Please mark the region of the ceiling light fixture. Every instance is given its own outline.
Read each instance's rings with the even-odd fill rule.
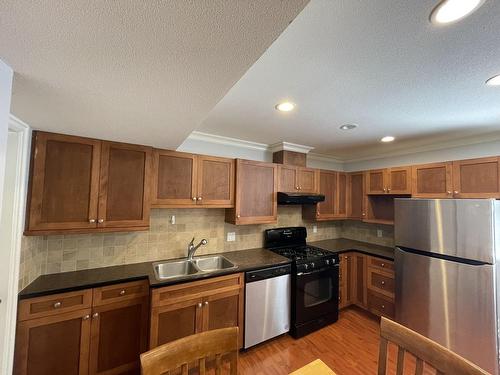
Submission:
[[[494,76],[488,79],[485,83],[489,86],[500,86],[500,74],[495,76]]]
[[[283,102],[278,104],[274,107],[278,110],[282,112],[287,112],[291,111],[295,108],[295,104],[291,102]]]
[[[344,130],[352,130],[358,127],[358,125],[354,124],[345,124],[339,127],[341,128],[339,129]]]
[[[386,142],[391,142],[395,140],[395,137],[391,136],[386,136],[382,138],[381,141],[381,142],[388,143]]]
[[[435,7],[431,13],[430,17],[430,21],[434,24],[440,25],[455,22],[464,18],[472,13],[482,5],[486,0],[443,0]]]

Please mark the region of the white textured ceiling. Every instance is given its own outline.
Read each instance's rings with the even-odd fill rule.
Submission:
[[[435,27],[428,21],[430,12],[439,0],[398,1],[390,0],[312,0],[295,20],[217,105],[198,129],[203,132],[269,144],[284,141],[314,146],[314,151],[347,160],[398,152],[410,152],[431,144],[443,145],[452,140],[500,132],[500,88],[485,87],[485,79],[500,73],[500,1],[490,0],[468,18],[446,27]],[[285,98],[297,103],[296,111],[284,114],[274,110],[274,105]],[[339,130],[339,125],[356,122],[360,128],[349,132]],[[396,136],[398,141],[383,145],[378,139],[386,135]]]
[[[15,71],[12,113],[37,129],[166,147],[177,147],[233,85],[281,33],[303,8],[309,0],[158,0],[152,1],[130,0],[111,1],[49,0],[42,1],[2,0],[0,4],[0,58],[9,64]]]

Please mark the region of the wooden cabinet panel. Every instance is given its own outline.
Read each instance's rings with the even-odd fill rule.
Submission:
[[[93,290],[93,306],[99,306],[134,299],[141,297],[149,296],[149,286],[148,282],[144,280],[145,281],[135,281],[126,283],[116,284],[95,288]]]
[[[341,280],[339,294],[339,308],[343,308],[353,304],[353,253],[345,253],[340,256],[340,270]]]
[[[335,215],[339,218],[345,218],[347,214],[347,174],[339,172],[338,175],[337,197],[336,199],[337,203]]]
[[[453,174],[454,198],[500,198],[500,157],[485,158],[459,161],[453,161]]]
[[[320,181],[319,186],[319,193],[325,196],[325,201],[318,203],[316,209],[316,220],[331,219],[335,217],[336,208],[337,204],[336,200],[337,194],[337,172],[331,171],[321,170],[319,174],[319,179]],[[303,209],[314,209],[314,207],[303,207]]]
[[[383,295],[377,293],[371,290],[368,290],[367,299],[367,306],[370,311],[377,315],[382,316],[386,316],[394,320],[395,314],[395,307],[394,300],[390,299]]]
[[[150,201],[150,193],[148,183],[151,178],[152,150],[150,147],[107,142],[102,142],[101,160],[98,227],[129,227],[138,226],[147,227],[149,223]]]
[[[444,163],[437,163],[420,165],[412,167],[412,193],[414,198],[452,198],[453,194],[452,183],[452,162],[446,162]]]
[[[381,269],[382,270],[386,270],[393,271],[394,269],[394,262],[392,261],[376,257],[369,257],[369,266],[372,267],[376,267]]]
[[[366,172],[366,194],[385,194],[386,190],[386,172],[385,168],[380,170],[371,170]]]
[[[230,207],[234,205],[234,168],[235,164],[234,159],[230,159],[205,156],[197,156],[198,169],[197,204],[208,206]]]
[[[411,175],[411,167],[398,167],[396,168],[390,168],[387,173],[387,193],[394,194],[412,194]]]
[[[278,183],[277,168],[276,164],[237,159],[236,164],[236,195],[235,208],[232,210],[226,210],[226,221],[236,224],[244,224],[277,223],[277,198],[276,196]]]
[[[14,369],[14,375],[75,375],[88,374],[90,327],[90,308],[67,313],[19,322],[16,334],[16,345]]]
[[[38,297],[22,300],[19,302],[18,311],[18,320],[22,321],[49,316],[59,315],[63,313],[71,312],[90,308],[92,303],[92,290],[82,290],[80,291],[62,293]]]
[[[353,265],[355,268],[355,279],[354,286],[355,292],[354,296],[355,300],[355,304],[361,307],[366,307],[367,301],[367,286],[366,281],[367,263],[366,261],[367,257],[363,254],[358,253],[354,253],[354,260]]]
[[[30,175],[30,186],[28,196],[26,232],[42,230],[91,229],[97,226],[97,216],[99,176],[99,168],[101,149],[101,142],[96,140],[50,133],[34,132],[33,138],[32,161]]]
[[[172,151],[162,150],[154,150],[153,163],[154,167],[152,188],[153,206],[159,207],[166,206],[192,206],[196,205],[197,191],[196,181],[197,175],[197,170],[196,155]]]
[[[147,296],[109,304],[93,308],[91,328],[90,363],[90,374],[123,373],[129,371],[135,371],[138,375],[140,372],[140,364],[139,360],[140,354],[146,351],[148,345],[147,338],[149,315],[149,305]]]
[[[352,173],[348,174],[347,204],[347,217],[354,219],[362,219],[365,217],[364,196],[364,191],[365,181],[364,172],[360,172],[356,173]]]
[[[283,192],[296,192],[299,190],[298,175],[297,177],[298,172],[298,168],[281,165],[278,167],[279,177],[279,184],[278,191]]]
[[[317,184],[317,180],[318,170],[306,168],[298,168],[298,186],[300,192],[309,193],[316,193],[318,190]]]

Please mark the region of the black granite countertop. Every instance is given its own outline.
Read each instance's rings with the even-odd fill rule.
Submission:
[[[320,248],[326,250],[337,253],[341,253],[351,251],[356,251],[367,254],[383,258],[390,260],[394,260],[394,248],[348,239],[341,238],[337,239],[334,239],[311,242],[309,244]]]
[[[238,272],[243,272],[292,262],[288,259],[263,248],[245,250],[221,253],[237,267],[235,268],[207,273],[201,273],[168,280],[157,280],[154,274],[152,262],[148,262],[100,268],[46,275],[40,276],[19,293],[19,299],[23,299],[52,294],[96,287],[122,282],[148,279],[151,287],[158,287],[186,282]]]

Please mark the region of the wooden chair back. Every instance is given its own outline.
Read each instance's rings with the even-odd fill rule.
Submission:
[[[433,367],[438,375],[489,375],[489,373],[453,352],[437,343],[393,321],[382,317],[381,320],[381,327],[378,375],[385,375],[387,367],[387,352],[388,342],[392,342],[398,347],[396,369],[396,375],[402,375],[404,372],[404,360],[406,351],[416,357],[415,375],[423,375],[424,363]]]
[[[216,375],[220,375],[223,367],[222,357],[229,359],[230,369],[230,375],[237,375],[238,371],[237,365],[239,344],[238,346],[238,327],[232,327],[215,330],[212,330],[189,336],[160,346],[142,354],[140,358],[141,362],[142,375],[160,375],[172,373],[180,368],[182,375],[188,375],[189,365],[193,363],[199,368],[199,375],[205,375],[207,362],[209,358],[215,358],[215,371]]]

